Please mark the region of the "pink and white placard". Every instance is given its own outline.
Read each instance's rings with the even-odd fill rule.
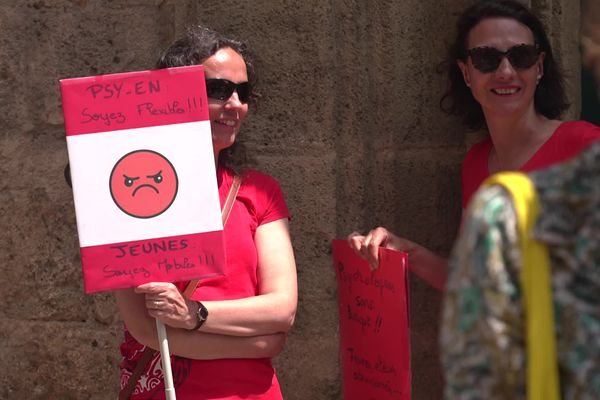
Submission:
[[[185,67],[61,80],[61,91],[85,286],[87,293],[131,287],[150,281],[178,281],[196,279],[224,273],[224,258],[222,226],[203,70],[202,66]]]

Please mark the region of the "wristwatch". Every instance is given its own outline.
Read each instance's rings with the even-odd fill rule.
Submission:
[[[204,323],[207,319],[209,314],[207,309],[201,302],[197,301],[196,302],[198,305],[198,309],[196,313],[197,320],[196,324],[191,330],[195,331],[199,329]]]

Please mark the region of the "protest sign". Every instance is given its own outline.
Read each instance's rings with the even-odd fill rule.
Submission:
[[[87,293],[130,287],[152,281],[171,282],[201,278],[224,273],[224,254],[221,217],[204,77],[202,66],[184,67],[61,80],[61,91],[85,288]]]
[[[371,272],[367,262],[355,254],[345,240],[333,240],[333,259],[336,272],[338,288],[340,340],[340,357],[342,366],[343,396],[344,400],[410,400],[411,392],[409,317],[407,274],[407,254],[380,248],[380,267],[376,270]]]

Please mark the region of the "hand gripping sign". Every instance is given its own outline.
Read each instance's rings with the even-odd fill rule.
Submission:
[[[224,254],[222,238],[222,226],[203,70],[201,66],[185,67],[62,80],[61,89],[85,289],[87,293],[130,287],[152,281],[173,282],[201,278],[224,273]]]
[[[411,400],[410,342],[409,333],[409,297],[407,279],[407,254],[386,249],[380,248],[379,254],[380,264],[377,270],[371,271],[367,262],[355,254],[345,240],[334,240],[332,245],[338,288],[340,339],[340,357],[342,366],[343,396],[344,400]]]

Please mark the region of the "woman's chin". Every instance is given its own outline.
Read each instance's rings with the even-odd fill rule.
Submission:
[[[220,151],[232,146],[235,142],[236,136],[235,134],[226,135],[214,134],[212,136],[213,147],[215,151]]]

